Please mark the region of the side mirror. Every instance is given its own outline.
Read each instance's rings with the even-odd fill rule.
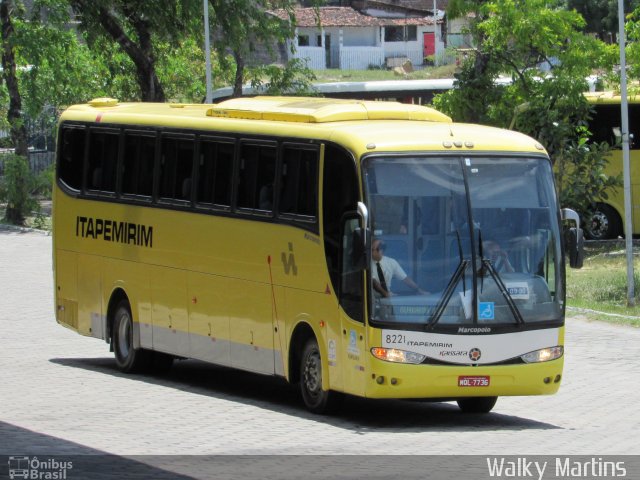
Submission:
[[[564,234],[565,249],[569,256],[569,264],[571,268],[582,268],[584,259],[584,238],[583,231],[580,227],[580,222],[578,214],[574,211],[569,209],[562,209],[562,220],[571,221],[575,223],[575,227],[566,228]]]
[[[352,233],[352,239],[351,260],[352,268],[356,270],[361,270],[365,268],[366,264],[366,241],[365,237],[364,232],[361,228],[355,228]]]
[[[342,222],[342,272],[345,273],[363,270],[366,266],[367,257],[366,250],[366,231],[360,226],[361,218],[355,211],[344,215]]]
[[[571,268],[582,268],[584,259],[584,244],[583,229],[571,227],[566,230],[565,235],[565,243],[568,255],[569,255],[569,264]]]

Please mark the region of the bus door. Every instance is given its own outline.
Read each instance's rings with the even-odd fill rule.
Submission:
[[[344,392],[353,394],[364,395],[366,375],[365,369],[367,346],[364,321],[364,273],[361,265],[357,264],[354,232],[359,226],[359,219],[357,217],[346,219],[344,225],[341,257],[340,300],[340,321],[342,329],[342,348],[344,368]]]
[[[352,232],[360,223],[355,211],[359,197],[358,178],[353,159],[349,153],[339,147],[329,144],[324,147],[322,174],[322,218],[324,246],[328,273],[339,304],[336,318],[338,338],[328,338],[327,346],[329,370],[332,383],[338,386],[342,382],[345,392],[354,394],[363,395],[365,390],[365,361],[367,352],[364,319],[364,274],[361,268],[353,268],[350,256],[353,244]]]

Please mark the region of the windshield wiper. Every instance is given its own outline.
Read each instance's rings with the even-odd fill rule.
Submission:
[[[455,288],[462,277],[463,283],[463,291],[466,292],[465,272],[469,264],[469,260],[463,259],[462,245],[458,231],[456,229],[456,235],[458,246],[460,262],[449,282],[438,303],[432,317],[427,324],[426,327],[428,329],[432,328],[439,320],[443,313],[454,292]]]

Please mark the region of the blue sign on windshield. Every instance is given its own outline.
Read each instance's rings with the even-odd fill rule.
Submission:
[[[478,314],[479,320],[494,320],[494,302],[479,302]]]

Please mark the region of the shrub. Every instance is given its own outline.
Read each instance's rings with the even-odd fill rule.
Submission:
[[[26,216],[31,212],[40,208],[38,203],[32,196],[36,182],[34,176],[31,172],[26,158],[13,154],[6,154],[4,157],[4,176],[0,181],[0,200],[6,202],[5,221],[18,225],[23,225]]]

